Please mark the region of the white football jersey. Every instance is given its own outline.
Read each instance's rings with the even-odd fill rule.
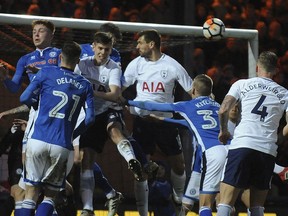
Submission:
[[[184,68],[175,60],[166,54],[162,54],[161,58],[156,61],[148,61],[146,58],[139,56],[129,63],[122,78],[122,84],[125,88],[137,82],[136,87],[137,95],[134,101],[151,101],[165,103],[174,103],[174,92],[177,81],[187,93],[189,91],[192,89],[192,79]],[[130,110],[132,114],[136,114],[141,116],[147,115],[151,113],[151,111],[142,110],[131,106]],[[157,112],[152,112],[159,116],[171,117],[171,113]]]
[[[86,78],[92,83],[93,91],[109,92],[110,90],[109,86],[112,85],[119,86],[121,89],[121,79],[122,73],[121,69],[117,63],[110,59],[104,64],[100,66],[96,66],[94,63],[94,57],[92,56],[81,60],[75,69],[75,72],[81,74]],[[102,99],[98,97],[94,97],[95,115],[101,114],[109,109],[107,108],[112,108],[118,104]]]
[[[261,77],[255,77],[250,79],[240,80],[234,83],[227,94],[232,96],[241,102],[241,119],[239,125],[235,128],[234,135],[229,148],[230,149],[245,147],[255,149],[262,152],[276,156],[277,147],[276,143],[277,139],[277,131],[279,124],[279,122],[283,115],[283,113],[288,111],[287,105],[288,95],[286,89],[270,79]]]

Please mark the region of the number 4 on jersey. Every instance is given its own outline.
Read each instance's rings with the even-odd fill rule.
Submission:
[[[260,121],[264,122],[265,118],[268,114],[267,112],[267,108],[266,106],[262,106],[262,104],[264,101],[266,97],[267,96],[262,95],[261,97],[255,106],[252,110],[251,113],[253,113],[259,115],[260,115]],[[261,110],[260,111],[260,106],[263,109]]]

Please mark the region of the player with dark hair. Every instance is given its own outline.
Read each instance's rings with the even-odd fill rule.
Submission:
[[[278,58],[275,53],[268,51],[264,51],[259,56],[256,69],[257,77],[236,81],[231,87],[224,99],[219,110],[220,128],[219,140],[225,144],[231,135],[228,130],[228,116],[229,112],[237,102],[241,102],[241,120],[235,130],[233,138],[230,144],[225,168],[224,177],[221,183],[220,192],[220,200],[217,211],[217,216],[230,216],[239,193],[244,189],[250,188],[250,203],[249,210],[252,216],[264,216],[264,205],[269,189],[275,163],[275,159],[277,152],[277,131],[280,119],[286,111],[286,122],[288,122],[288,108],[287,104],[288,94],[286,89],[272,80],[273,76],[277,70],[277,62]],[[288,123],[283,129],[283,135],[288,136]]]
[[[44,199],[38,207],[35,216],[52,215],[54,208],[54,201],[58,192],[62,189],[66,179],[67,160],[71,150],[73,150],[72,139],[84,132],[89,125],[93,123],[94,117],[93,89],[90,82],[82,76],[74,73],[74,69],[79,60],[81,49],[79,45],[74,42],[64,44],[60,57],[61,59],[61,67],[56,66],[52,67],[43,67],[34,77],[29,85],[20,97],[20,101],[28,106],[33,106],[37,114],[32,129],[31,138],[28,139],[25,155],[24,172],[24,180],[26,185],[24,201],[18,215],[27,216],[33,215],[36,207],[36,202],[38,199],[40,189],[44,189]],[[75,127],[81,107],[85,110],[85,118],[75,130]]]
[[[116,145],[119,152],[124,158],[126,160],[136,179],[140,179],[142,170],[141,165],[136,158],[130,142],[123,133],[124,126],[125,126],[122,115],[122,107],[120,110],[117,103],[119,95],[121,94],[121,81],[120,81],[122,73],[120,66],[109,57],[113,44],[112,35],[104,32],[97,32],[94,37],[93,46],[94,56],[89,57],[81,60],[75,70],[76,73],[80,73],[89,80],[92,84],[94,92],[95,114],[95,122],[80,138],[80,149],[82,149],[84,153],[82,161],[82,168],[80,178],[81,181],[80,190],[83,206],[82,216],[90,215],[94,215],[93,210],[93,194],[95,183],[94,179],[93,166],[95,162],[96,153],[102,153],[104,146],[109,137]]]
[[[113,41],[113,46],[119,41],[122,39],[122,35],[120,30],[119,27],[114,24],[110,22],[109,22],[101,25],[98,31],[99,32],[105,32],[111,34]],[[94,56],[93,45],[89,43],[90,44],[81,44],[81,48],[82,50],[80,59],[90,56]],[[110,58],[121,65],[121,57],[119,51],[114,48],[113,47],[110,56]]]
[[[122,82],[123,90],[136,83],[136,87],[137,95],[134,101],[145,100],[165,103],[174,102],[174,91],[176,83],[180,84],[186,92],[190,93],[192,88],[192,80],[185,69],[175,60],[169,56],[161,52],[161,37],[157,31],[153,30],[145,30],[138,33],[138,37],[136,49],[139,51],[140,56],[131,61],[128,65],[124,73]],[[177,128],[164,122],[158,123],[152,122],[145,117],[152,112],[135,108],[133,108],[129,111],[136,116],[134,120],[133,129],[133,137],[140,145],[147,156],[154,154],[156,144],[167,157],[171,170],[171,180],[173,188],[173,198],[175,202],[180,205],[184,189],[186,178],[183,153]],[[147,181],[135,182],[135,193],[137,202],[140,204],[138,210],[141,216],[148,215],[148,190]],[[163,116],[172,117],[171,113],[156,112],[156,115]]]
[[[210,97],[212,90],[212,80],[207,76],[202,74],[195,77],[191,93],[192,100],[174,103],[158,103],[146,101],[128,101],[128,104],[146,110],[154,111],[177,112],[187,121],[181,124],[187,125],[190,130],[195,136],[198,144],[201,148],[202,152],[202,162],[201,179],[199,193],[200,191],[199,200],[199,216],[212,216],[212,208],[214,204],[217,193],[219,193],[221,176],[225,161],[227,152],[224,146],[218,140],[218,136],[220,129],[219,127],[218,112],[220,105]],[[162,119],[169,122],[175,122],[175,120],[168,118],[162,118]]]
[[[93,169],[95,181],[95,184],[101,188],[105,194],[107,201],[104,205],[108,207],[108,216],[114,216],[116,213],[119,205],[122,201],[123,199],[123,195],[119,192],[114,189],[104,175],[100,166],[95,162],[94,161]],[[101,32],[105,32],[111,34],[113,42],[114,46],[118,40],[121,40],[122,36],[119,27],[112,23],[106,23],[101,25],[98,31]],[[87,57],[90,57],[95,55],[93,48],[93,45],[89,43],[90,44],[81,44],[81,54],[80,58],[83,59]],[[120,53],[116,49],[112,47],[112,50],[110,55],[110,59],[114,60],[117,64],[121,65],[121,58]],[[74,146],[77,148],[79,147],[79,137],[73,141]],[[81,160],[81,156],[80,155],[79,160]]]

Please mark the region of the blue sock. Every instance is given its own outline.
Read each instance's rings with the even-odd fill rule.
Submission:
[[[18,201],[15,203],[14,216],[21,216],[22,201]]]
[[[94,176],[95,180],[95,184],[98,185],[102,189],[105,194],[107,194],[114,189],[112,187],[109,183],[106,177],[104,176],[100,167],[97,163],[94,163],[93,168]]]
[[[38,207],[36,212],[35,216],[52,216],[54,209],[54,202],[50,199],[44,199]]]
[[[22,208],[20,209],[19,210],[17,213],[22,216],[30,216],[34,215],[36,204],[33,200],[27,199],[25,199],[22,204]]]
[[[199,211],[199,216],[212,216],[212,212],[211,208],[210,208],[206,206],[202,206]]]

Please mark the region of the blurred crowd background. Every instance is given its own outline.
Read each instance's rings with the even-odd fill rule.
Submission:
[[[221,19],[227,28],[257,29],[259,34],[259,52],[266,50],[274,51],[279,57],[279,70],[273,79],[288,89],[288,0],[185,0],[181,1],[173,0],[0,0],[0,12],[5,13],[74,18],[113,21],[118,21],[152,23],[200,26],[210,17],[216,17]],[[191,65],[187,70],[192,77],[204,73],[209,75],[214,81],[214,92],[217,101],[221,103],[231,84],[239,79],[247,77],[248,67],[247,41],[233,38],[229,38],[216,42],[204,42],[200,39],[193,41]],[[122,66],[124,71],[126,66],[137,54],[133,46],[133,34],[128,37],[123,31],[123,38],[116,45],[122,56]],[[288,186],[280,180],[278,176],[274,177],[270,198],[271,202],[279,204],[288,202]],[[18,98],[20,94],[12,95],[0,85],[0,112],[19,105]],[[59,37],[55,39],[55,46],[60,46],[62,40],[69,38],[73,39],[80,43],[77,33],[68,28],[57,29]],[[126,191],[133,190],[128,186],[122,185],[119,179],[113,180],[113,171],[109,168],[112,164],[106,164],[104,159],[100,157],[99,161],[108,177],[112,175],[112,181],[120,191]],[[0,51],[0,58],[11,65],[11,75],[18,59],[23,53],[14,51],[8,55],[2,47]],[[288,166],[288,147],[286,140],[281,140],[279,148],[278,163],[284,166]],[[182,46],[181,51],[176,47],[163,46],[163,51],[169,54],[182,63],[185,53]],[[0,119],[0,131],[5,131],[12,119]],[[125,175],[130,176],[123,167],[121,181],[132,182],[132,178],[126,179]],[[114,159],[116,165],[121,159],[115,152]],[[113,152],[113,147],[107,147],[106,154]],[[187,3],[191,11],[187,15]],[[29,47],[33,50],[33,45],[30,40]],[[169,41],[169,35],[162,39]],[[0,33],[5,30],[1,26]],[[96,30],[92,28],[90,34]],[[27,32],[29,38],[31,32]],[[131,48],[127,50],[127,44]]]

